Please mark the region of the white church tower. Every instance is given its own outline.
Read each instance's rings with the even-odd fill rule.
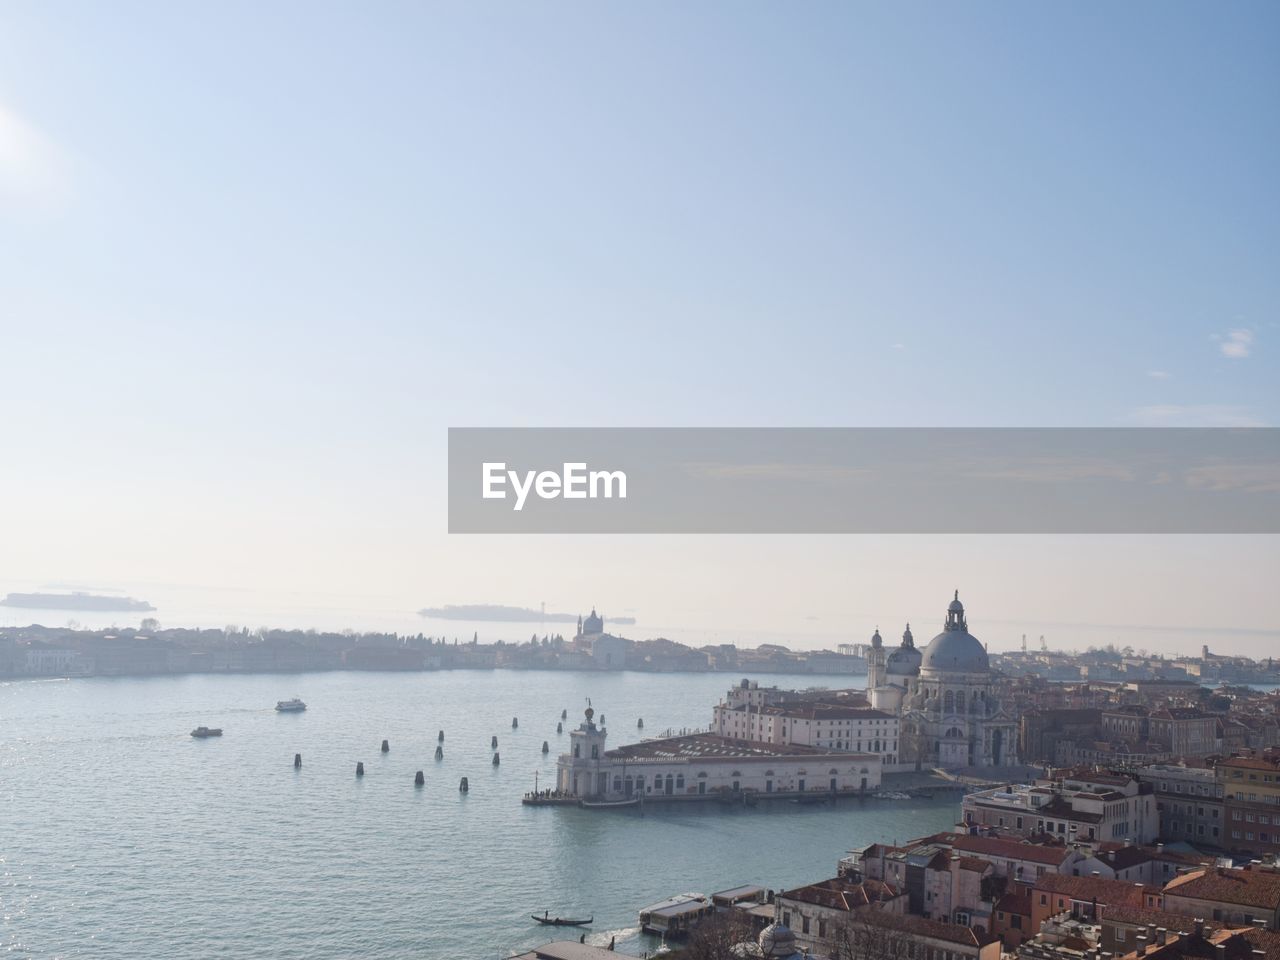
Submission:
[[[607,790],[607,774],[600,769],[605,752],[606,730],[594,723],[594,709],[588,705],[584,713],[585,718],[578,728],[570,732],[570,752],[560,757],[557,766],[557,788],[560,792],[571,796],[586,797],[604,795]]]

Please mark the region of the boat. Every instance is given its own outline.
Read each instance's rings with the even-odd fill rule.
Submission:
[[[585,799],[579,800],[579,806],[583,808],[598,809],[607,809],[626,808],[640,805],[643,800],[642,796],[638,795],[627,799],[615,800],[589,800]]]
[[[593,916],[585,919],[575,919],[556,917],[551,917],[545,913],[543,916],[531,915],[531,918],[540,924],[552,926],[581,926],[590,925],[593,921]]]
[[[905,792],[898,791],[882,791],[874,794],[875,798],[886,800],[909,800],[913,798]]]
[[[199,726],[192,731],[190,735],[195,738],[221,737],[223,732],[221,728],[210,728],[206,726]]]
[[[307,709],[306,705],[300,698],[292,698],[294,699],[278,701],[274,709],[279,712],[301,712]]]

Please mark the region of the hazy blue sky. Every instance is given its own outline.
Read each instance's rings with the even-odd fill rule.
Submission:
[[[449,425],[997,425],[1277,424],[1280,263],[1280,8],[1273,4],[784,4],[0,3],[0,409],[4,409],[0,591],[45,580],[235,588],[395,607],[482,601],[634,609],[649,622],[785,629],[806,614],[830,632],[940,611],[954,585],[989,619],[1276,628],[1277,539],[732,538],[452,539],[444,535],[444,432]]]

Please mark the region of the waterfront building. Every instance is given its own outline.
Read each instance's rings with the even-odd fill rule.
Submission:
[[[604,632],[604,619],[593,607],[586,619],[579,615],[577,630],[573,644],[577,660],[576,668],[611,670],[622,670],[627,668],[628,653],[632,645],[632,641]],[[559,667],[566,668],[566,654],[561,653]]]
[[[1095,846],[1103,842],[1129,840],[1142,844],[1155,840],[1159,831],[1159,821],[1151,784],[1128,775],[1097,771],[1079,770],[1060,772],[1052,777],[1039,779],[1033,784],[1012,784],[967,795],[962,802],[962,819],[970,827],[987,827],[1026,837],[1048,834],[1067,842],[1077,842]]]
[[[886,656],[878,630],[871,640],[873,651],[879,651],[874,668],[868,663],[868,697],[872,706],[900,719],[901,748],[898,757],[924,766],[948,769],[1010,766],[1018,763],[1017,719],[1007,710],[998,693],[985,647],[969,633],[965,612],[957,592],[947,611],[942,630],[922,652],[916,650],[909,623],[898,648]]]
[[[582,724],[570,733],[570,751],[557,759],[557,789],[563,796],[609,800],[712,797],[730,798],[748,793],[794,795],[861,792],[878,788],[881,782],[881,757],[876,754],[784,743],[780,744],[735,740],[707,733],[650,740],[606,750],[606,731],[594,723],[594,712],[589,706]]]
[[[837,877],[777,893],[775,897],[775,913],[777,918],[794,932],[802,942],[817,946],[830,946],[837,938],[837,932],[849,924],[854,911],[869,908],[901,915],[906,913],[907,897],[903,889],[879,880]]]
[[[825,691],[811,695],[780,691],[776,688],[762,688],[745,678],[738,686],[729,690],[724,700],[713,708],[712,732],[721,737],[753,743],[810,746],[858,753],[865,752],[879,755],[885,768],[892,770],[898,762],[899,720],[891,714],[870,708],[857,691]]]
[[[798,899],[808,887],[795,891],[787,891],[775,897],[779,921],[793,931],[798,945],[813,951],[822,951],[837,947],[860,956],[909,958],[943,960],[1001,960],[1001,941],[982,926],[967,926],[889,910],[875,902],[845,911],[832,900],[832,907],[823,907]]]

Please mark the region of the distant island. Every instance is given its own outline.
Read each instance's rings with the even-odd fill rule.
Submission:
[[[131,598],[89,594],[84,592],[61,593],[9,593],[0,601],[0,605],[15,607],[54,610],[89,611],[153,611],[157,608],[148,602]]]
[[[579,618],[578,614],[547,612],[513,606],[480,604],[478,605],[446,605],[442,607],[421,609],[417,613],[423,617],[450,620],[529,623],[540,622],[563,623],[575,623]],[[637,622],[634,617],[609,617],[609,623],[621,625],[633,625]]]

